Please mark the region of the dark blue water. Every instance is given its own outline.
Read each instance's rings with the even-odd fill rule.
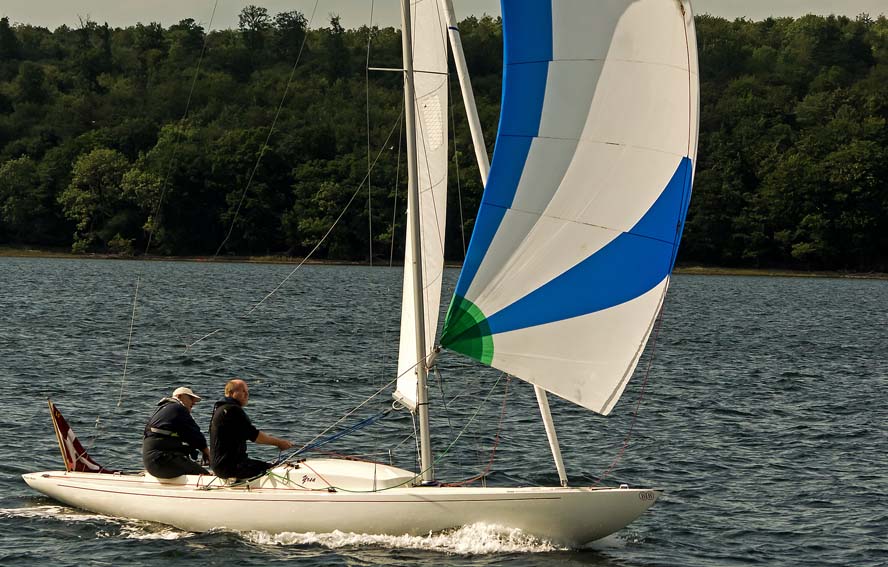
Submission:
[[[453,533],[399,538],[354,534],[185,533],[163,526],[103,517],[64,507],[28,489],[19,474],[62,466],[44,400],[52,397],[99,462],[117,468],[138,469],[141,428],[155,401],[181,384],[190,385],[209,401],[219,396],[225,380],[238,375],[251,382],[250,414],[258,427],[301,443],[307,441],[394,378],[401,269],[317,266],[300,269],[279,292],[251,313],[247,312],[292,270],[292,266],[0,258],[0,381],[5,387],[5,407],[0,417],[0,565],[245,565],[263,565],[292,562],[308,565],[407,565],[440,563],[458,565],[883,565],[888,563],[888,329],[886,281],[695,276],[675,276],[628,450],[604,482],[663,487],[666,496],[636,523],[586,550],[559,549],[521,534],[473,525]],[[464,433],[438,465],[438,477],[455,481],[485,470],[500,431],[489,484],[550,484],[558,482],[530,386],[452,355],[443,355],[440,380],[432,383],[435,451],[441,454],[457,434]],[[650,349],[611,417],[604,418],[553,398],[551,402],[571,482],[589,484],[611,466],[629,429],[648,366]],[[329,448],[333,451],[366,454],[413,469],[415,457],[410,416],[401,412]],[[354,416],[364,418],[391,405],[388,388]],[[141,273],[130,353],[126,355],[135,287]],[[195,418],[206,427],[211,403],[196,406]],[[271,447],[252,447],[253,455],[274,458]],[[498,422],[505,397],[505,418]]]

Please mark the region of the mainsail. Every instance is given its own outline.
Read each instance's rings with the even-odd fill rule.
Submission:
[[[687,0],[557,0],[533,2],[503,0],[505,63],[501,116],[491,170],[465,262],[445,322],[441,344],[532,383],[573,402],[603,414],[609,413],[619,398],[638,361],[666,293],[690,197],[697,142],[699,95],[694,23]]]
[[[444,264],[444,237],[446,214],[448,131],[447,121],[448,97],[448,55],[445,19],[437,0],[413,0],[411,4],[416,118],[417,172],[420,200],[419,204],[420,218],[422,272],[426,345],[433,346],[438,322],[441,297],[441,281]],[[416,406],[417,384],[414,370],[417,364],[415,325],[416,316],[413,298],[413,273],[409,268],[415,257],[415,244],[411,232],[407,231],[399,352],[397,389],[394,396],[412,410]]]

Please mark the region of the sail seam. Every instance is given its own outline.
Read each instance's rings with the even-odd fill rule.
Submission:
[[[544,140],[567,141],[581,141],[596,144],[613,145],[625,148],[637,149],[670,156],[681,157],[690,157],[680,153],[672,152],[657,148],[643,145],[622,143],[590,138],[572,138],[551,136],[512,134],[501,134],[500,138],[508,138],[525,139],[530,138]]]
[[[686,73],[690,71],[689,67],[684,67],[680,65],[645,60],[625,59],[606,57],[608,58],[570,58],[527,60],[509,63],[508,66],[537,65],[547,63],[574,62],[590,62],[627,63],[635,65],[641,65],[674,69]]]
[[[672,241],[641,234],[631,232],[631,229],[625,230],[563,217],[527,210],[485,202],[486,205],[509,211],[513,211],[548,219],[557,220],[578,225],[586,226],[592,228],[597,228],[614,232],[620,234],[628,234],[653,241],[661,242],[671,246],[676,244]]]
[[[669,240],[653,237],[647,235],[634,233],[630,230],[626,230],[600,225],[548,214],[511,207],[504,207],[500,205],[488,203],[490,206],[537,216],[543,218],[561,221],[578,225],[586,226],[592,228],[597,228],[621,234],[628,234],[642,238],[667,244],[671,246],[675,243]]]

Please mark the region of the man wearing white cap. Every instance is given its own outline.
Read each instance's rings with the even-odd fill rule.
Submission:
[[[191,415],[192,406],[201,400],[189,387],[179,387],[173,392],[172,397],[162,399],[145,427],[143,443],[143,462],[148,473],[159,478],[172,478],[187,474],[209,474],[207,470],[191,459],[190,455],[196,456],[198,452],[202,453],[206,462],[210,459],[206,439]]]

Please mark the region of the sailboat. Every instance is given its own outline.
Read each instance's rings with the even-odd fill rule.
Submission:
[[[565,545],[581,545],[622,529],[660,498],[660,489],[569,485],[547,399],[550,393],[603,416],[611,413],[633,373],[664,302],[690,198],[697,144],[699,95],[694,23],[689,0],[553,0],[503,1],[504,65],[502,108],[493,161],[489,169],[449,0],[402,0],[402,14],[409,180],[408,223],[396,403],[415,413],[419,424],[420,471],[412,471],[378,463],[326,458],[288,463],[249,483],[234,483],[211,476],[184,476],[164,481],[145,474],[112,474],[74,466],[83,455],[66,455],[66,470],[23,474],[29,486],[66,504],[104,514],[153,521],[196,532],[217,528],[279,532],[341,532],[424,535],[475,523],[497,524]],[[493,487],[447,486],[437,482],[428,422],[427,374],[439,352],[438,345],[533,384],[560,481],[559,486]],[[443,267],[447,137],[448,34],[461,82],[485,189],[468,250],[438,343],[436,337]]]

